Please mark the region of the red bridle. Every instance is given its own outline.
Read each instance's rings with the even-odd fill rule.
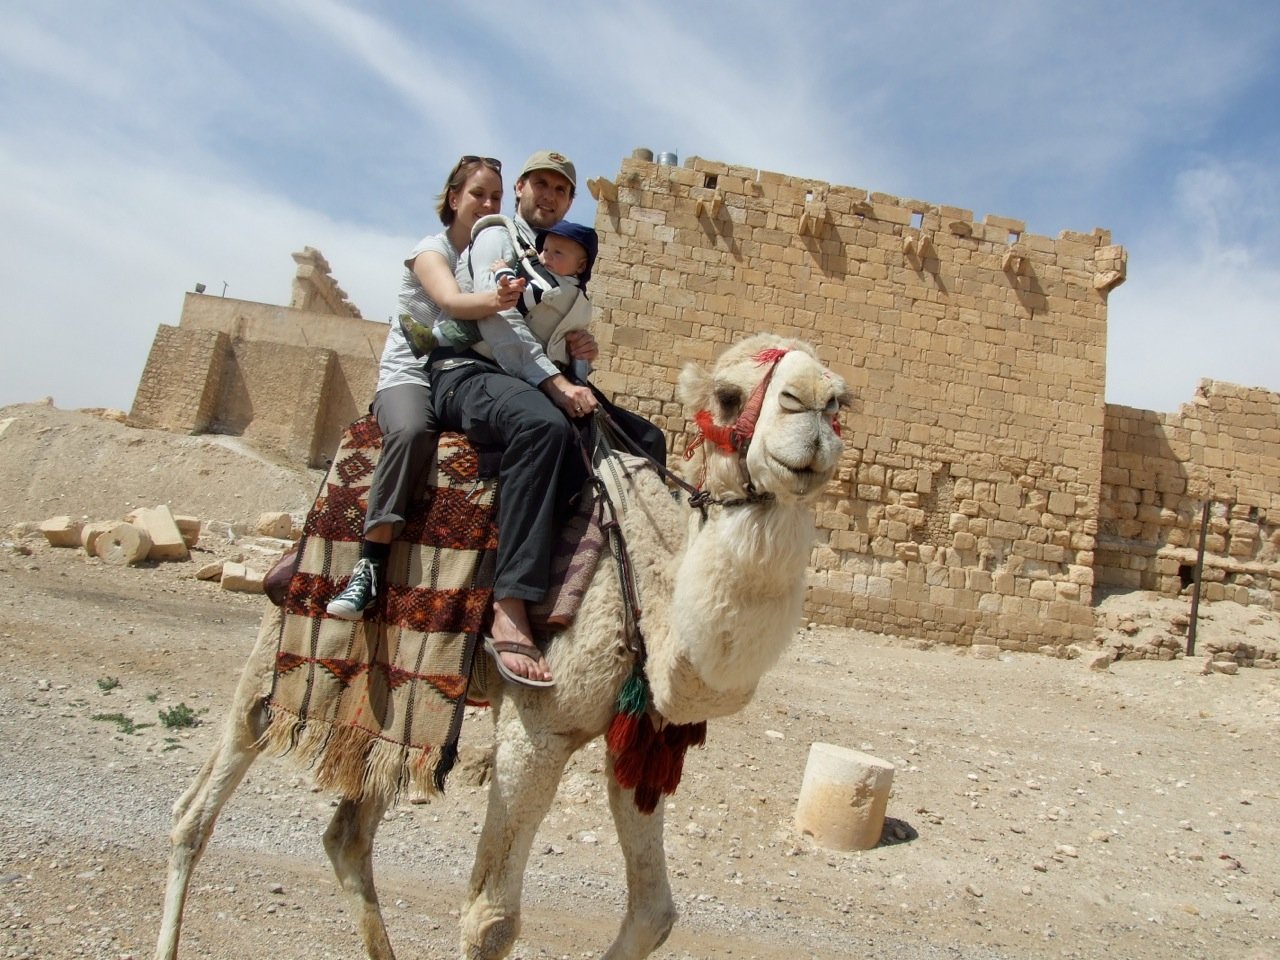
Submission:
[[[686,461],[706,441],[727,454],[744,453],[753,435],[768,387],[777,364],[789,350],[778,348],[768,348],[754,355],[752,359],[760,365],[769,364],[769,368],[761,382],[756,386],[742,412],[732,425],[720,425],[715,423],[710,412],[705,409],[697,411],[694,418],[699,433],[684,451]],[[841,435],[838,417],[832,417],[831,425],[837,436]]]
[[[693,418],[700,432],[685,450],[684,457],[690,460],[695,450],[707,440],[724,452],[731,454],[745,451],[753,435],[766,392],[777,364],[788,351],[780,348],[768,348],[754,355],[752,359],[759,365],[769,364],[769,368],[764,377],[754,390],[736,421],[728,426],[716,424],[707,409],[697,411]]]

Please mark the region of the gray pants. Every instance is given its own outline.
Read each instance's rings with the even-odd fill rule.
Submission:
[[[393,533],[398,534],[403,525],[408,504],[434,451],[438,435],[438,428],[428,386],[421,384],[404,384],[381,389],[375,394],[372,409],[383,435],[381,455],[370,486],[364,531],[385,523],[394,523]]]

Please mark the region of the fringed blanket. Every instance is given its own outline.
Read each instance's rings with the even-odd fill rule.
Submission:
[[[381,433],[370,415],[354,423],[344,435],[321,492],[306,519],[297,568],[289,583],[269,709],[272,720],[263,740],[268,752],[291,755],[311,769],[319,785],[353,799],[377,793],[393,799],[407,789],[428,795],[439,791],[456,758],[463,707],[482,625],[489,610],[496,534],[492,484],[479,483],[476,453],[461,434],[443,433],[428,480],[408,509],[404,529],[392,547],[384,584],[363,621],[350,622],[327,616],[326,604],[342,589],[359,555],[369,484],[381,451]]]

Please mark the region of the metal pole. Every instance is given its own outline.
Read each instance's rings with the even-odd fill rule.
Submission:
[[[1211,501],[1207,500],[1203,503],[1196,561],[1193,573],[1193,578],[1189,628],[1187,641],[1186,656],[1194,655],[1197,630],[1199,599],[1208,523]]]

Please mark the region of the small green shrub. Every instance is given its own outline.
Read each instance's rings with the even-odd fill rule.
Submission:
[[[169,729],[176,729],[194,727],[199,725],[201,721],[197,712],[183,702],[171,708],[160,710],[158,715],[163,726]]]
[[[94,714],[91,719],[97,721],[114,723],[120,732],[127,735],[131,735],[139,729],[133,720],[119,712],[107,714]]]
[[[121,686],[121,682],[119,678],[115,677],[102,677],[97,680],[97,686],[103,693],[107,693]]]

